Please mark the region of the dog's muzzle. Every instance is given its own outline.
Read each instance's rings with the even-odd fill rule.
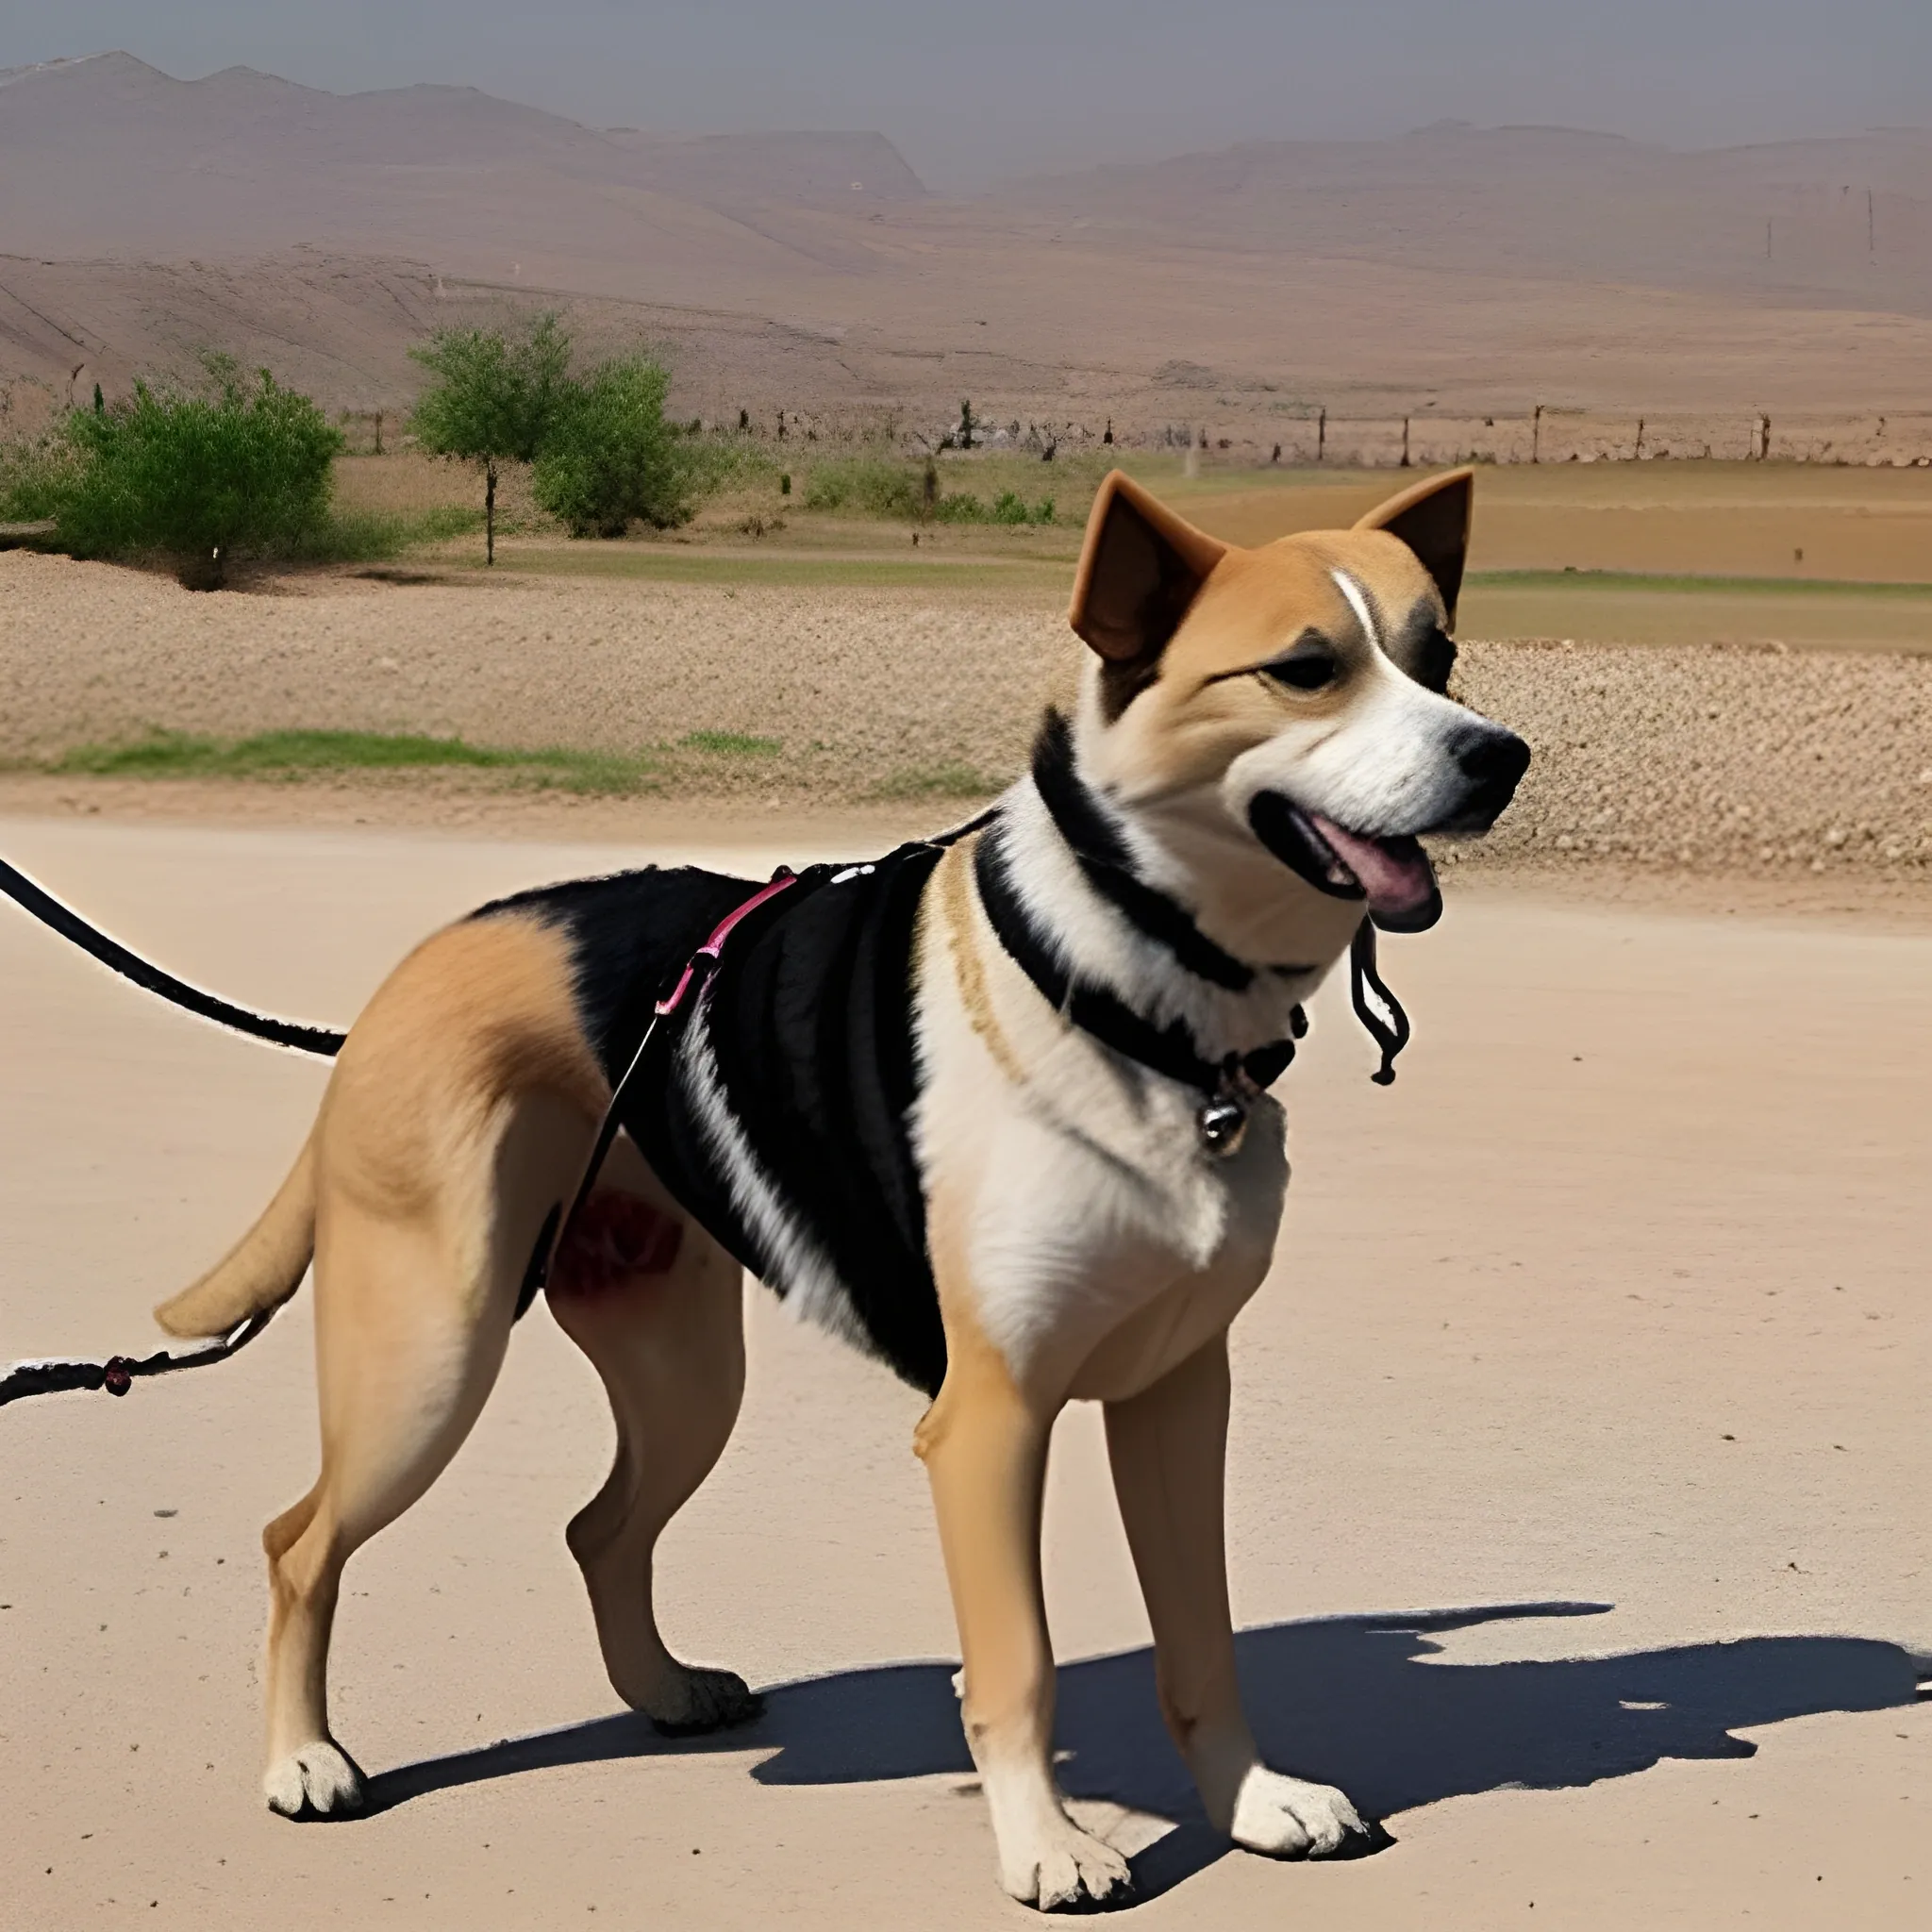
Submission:
[[[1368,834],[1346,827],[1274,791],[1259,792],[1249,804],[1249,825],[1265,848],[1304,880],[1327,896],[1362,901],[1376,926],[1391,932],[1421,932],[1436,923],[1442,909],[1440,891],[1420,837],[1428,834],[1475,835],[1488,831],[1509,802],[1531,759],[1529,746],[1508,730],[1479,721],[1467,727],[1449,749],[1459,781],[1447,810],[1409,834]]]
[[[1424,831],[1475,835],[1488,832],[1511,800],[1533,758],[1527,742],[1505,728],[1485,723],[1470,726],[1456,745],[1452,755],[1465,782],[1465,793],[1452,813]]]

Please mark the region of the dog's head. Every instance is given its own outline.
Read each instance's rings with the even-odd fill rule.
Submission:
[[[1531,758],[1524,741],[1445,694],[1457,650],[1450,640],[1469,535],[1473,473],[1461,470],[1416,485],[1344,530],[1293,534],[1254,550],[1228,545],[1194,528],[1118,471],[1103,481],[1090,518],[1069,618],[1096,657],[1086,697],[1085,761],[1091,776],[1124,807],[1204,796],[1317,893],[1361,904],[1386,930],[1419,931],[1439,917],[1441,900],[1420,835],[1486,832],[1509,801]]]

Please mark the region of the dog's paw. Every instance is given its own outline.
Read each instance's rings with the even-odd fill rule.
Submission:
[[[1106,1842],[1082,1831],[1067,1819],[1058,1827],[1028,1845],[1019,1857],[1009,1859],[1002,1853],[1002,1885],[1011,1896],[1042,1911],[1077,1911],[1129,1904],[1133,1884],[1127,1859]]]
[[[293,1820],[349,1816],[361,1812],[367,1800],[363,1774],[333,1740],[324,1740],[304,1746],[272,1765],[264,1776],[263,1790],[270,1809]]]
[[[1282,1858],[1324,1858],[1369,1846],[1374,1834],[1341,1790],[1300,1780],[1257,1766],[1246,1774],[1238,1795],[1230,1833],[1236,1844],[1263,1855]]]
[[[764,1702],[737,1674],[723,1670],[679,1666],[655,1691],[645,1710],[658,1733],[672,1738],[697,1735],[751,1723],[763,1714]]]

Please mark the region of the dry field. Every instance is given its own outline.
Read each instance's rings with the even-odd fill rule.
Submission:
[[[0,555],[0,797],[27,809],[616,827],[709,800],[758,814],[854,808],[945,818],[1018,770],[1044,695],[1064,681],[1074,652],[1058,612],[1091,477],[1083,465],[1053,470],[1067,510],[1050,528],[942,527],[913,550],[906,527],[785,508],[785,527],[751,542],[736,527],[766,481],[747,486],[678,540],[577,545],[541,532],[512,490],[508,512],[523,523],[492,575],[475,568],[473,538],[397,567],[263,579],[249,592],[195,597],[158,575],[19,553]],[[1706,465],[1579,466],[1485,473],[1461,678],[1469,701],[1524,731],[1540,754],[1520,800],[1494,839],[1454,861],[1572,874],[1723,875],[1810,891],[1856,877],[1915,892],[1932,873],[1932,481],[1918,475]],[[71,768],[75,747],[128,745],[160,730],[227,741],[286,728],[425,734],[525,750],[559,746],[624,758],[625,776],[583,782],[546,771],[324,772],[281,784],[99,777]],[[1390,490],[1389,475],[1270,475],[1224,468],[1188,478],[1177,463],[1145,465],[1151,481],[1208,527],[1245,541],[1351,517]],[[473,481],[458,470],[405,456],[347,465],[345,501],[404,510],[467,497]],[[958,476],[988,491],[1023,473],[1000,462],[958,464]]]
[[[1463,628],[1476,638],[1562,638],[1603,643],[1778,642],[1797,647],[1906,653],[1932,648],[1932,471],[1702,461],[1500,466],[1483,470]],[[721,573],[749,581],[945,583],[970,570],[1003,587],[1009,597],[1058,603],[1075,555],[1086,508],[1108,460],[1079,454],[1051,465],[1000,453],[941,460],[941,490],[1054,499],[1057,520],[1044,528],[951,525],[924,529],[916,555],[906,525],[802,510],[815,456],[799,452],[792,495],[779,494],[777,467],[725,492],[672,541],[571,545],[532,507],[524,478],[508,477],[502,498],[509,567],[549,574],[712,580]],[[1293,529],[1346,525],[1402,483],[1391,470],[1291,470],[1214,458],[1191,475],[1182,457],[1130,454],[1124,466],[1214,533],[1241,543],[1260,543]],[[476,481],[461,468],[409,455],[349,458],[341,466],[341,497],[346,508],[408,513],[480,501]],[[480,544],[468,538],[443,553],[450,562],[474,557]]]

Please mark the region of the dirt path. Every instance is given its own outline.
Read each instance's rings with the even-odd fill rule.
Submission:
[[[1932,935],[1834,924],[1595,910],[1489,889],[1457,893],[1440,931],[1387,949],[1419,1039],[1388,1092],[1331,988],[1291,1086],[1297,1177],[1278,1271],[1239,1326],[1230,1530],[1245,1670],[1263,1737],[1295,1769],[1341,1779],[1392,1823],[1395,1848],[1364,1863],[1316,1870],[1221,1856],[1191,1811],[1154,1719],[1144,1633],[1091,1411],[1062,1425],[1047,1531],[1068,1782],[1093,1819],[1141,1853],[1147,1925],[1429,1927],[1905,1926],[1924,1912],[1932,1724],[1907,1647],[1930,1645],[1927,1412]],[[477,1435],[427,1501],[357,1560],[341,1620],[336,1715],[390,1807],[343,1828],[291,1827],[258,1807],[259,1524],[307,1484],[314,1456],[305,1297],[242,1362],[128,1398],[63,1398],[0,1416],[0,1891],[8,1923],[241,1928],[350,1923],[475,1932],[540,1924],[976,1927],[1022,1923],[1001,1899],[947,1685],[953,1641],[930,1520],[908,1441],[918,1401],[753,1294],[751,1394],[733,1448],[667,1541],[661,1600],[674,1642],[775,1688],[758,1730],[671,1747],[616,1717],[559,1528],[600,1478],[610,1437],[591,1373],[541,1313],[525,1324]],[[321,1070],[168,1014],[8,913],[0,925],[0,1355],[138,1343],[148,1306],[225,1243],[258,1206],[300,1139]],[[636,857],[634,846],[0,821],[0,846],[179,972],[279,1011],[341,1022],[414,936],[491,891]]]

